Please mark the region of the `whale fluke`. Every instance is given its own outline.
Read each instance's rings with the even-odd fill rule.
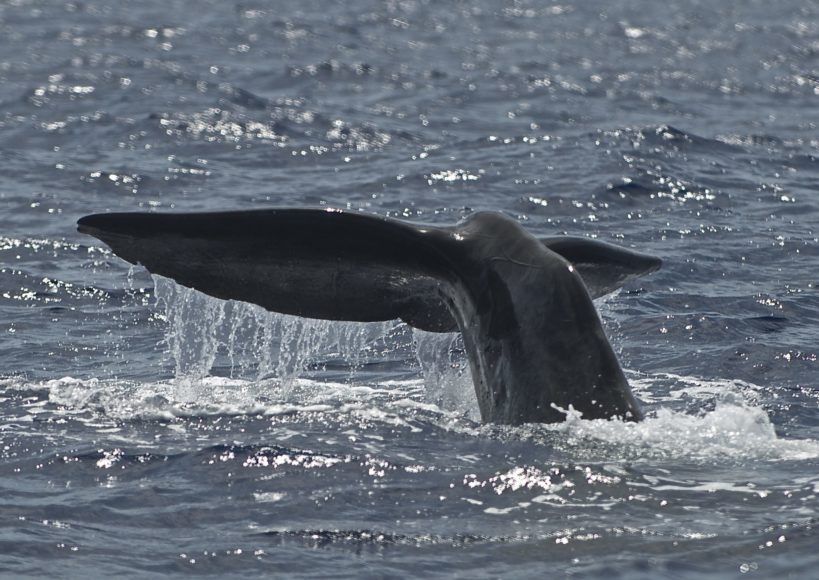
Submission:
[[[477,212],[455,226],[425,226],[373,215],[330,209],[274,209],[264,210],[178,214],[148,213],[111,213],[86,216],[78,221],[78,231],[97,237],[124,259],[215,297],[251,302],[275,312],[328,320],[374,321],[400,319],[417,328],[439,332],[462,331],[483,421],[500,423],[555,422],[566,418],[558,409],[572,406],[587,418],[619,417],[638,421],[642,415],[605,335],[591,299],[619,288],[627,279],[656,270],[661,264],[657,258],[584,238],[558,237],[538,240],[513,219],[496,212]]]

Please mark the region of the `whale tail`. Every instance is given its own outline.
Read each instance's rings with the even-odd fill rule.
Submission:
[[[464,336],[483,420],[508,423],[559,421],[564,416],[553,408],[574,406],[588,417],[621,416],[638,420],[641,415],[601,327],[590,298],[614,291],[630,278],[656,270],[661,262],[650,256],[583,238],[533,238],[517,222],[498,213],[478,213],[453,227],[421,226],[389,218],[330,209],[274,209],[266,210],[179,214],[139,213],[94,214],[78,220],[78,230],[102,240],[121,258],[215,297],[254,303],[274,312],[331,320],[371,321],[400,319],[417,328],[441,332],[460,330]]]

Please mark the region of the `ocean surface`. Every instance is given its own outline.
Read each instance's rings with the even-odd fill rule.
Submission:
[[[512,578],[816,578],[819,574],[819,289],[819,5],[815,0],[678,1],[349,1],[174,0],[137,2],[13,0],[0,3],[0,578],[173,576],[346,578],[415,577]],[[459,336],[417,332],[397,322],[362,324],[312,321],[271,314],[251,305],[217,301],[131,266],[76,229],[76,219],[93,212],[241,209],[325,205],[429,223],[453,223],[476,210],[502,210],[538,235],[572,234],[612,242],[662,257],[664,268],[597,302],[607,333],[649,418],[638,425],[570,416],[562,425],[482,426]]]

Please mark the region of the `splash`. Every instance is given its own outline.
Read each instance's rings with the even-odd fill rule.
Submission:
[[[784,439],[778,436],[768,416],[762,408],[736,402],[729,395],[725,401],[718,401],[714,410],[693,415],[662,407],[639,424],[614,420],[583,420],[578,411],[567,410],[566,422],[543,427],[549,430],[565,435],[568,446],[580,448],[603,445],[607,453],[615,453],[622,456],[654,460],[659,459],[677,458],[695,461],[736,460],[758,459],[765,460],[805,460],[819,458],[819,442],[812,440],[800,440]]]
[[[42,392],[46,397],[25,406],[25,413],[32,418],[46,412],[74,418],[104,431],[118,426],[121,421],[146,420],[153,421],[220,416],[288,417],[295,422],[315,419],[340,424],[353,424],[362,427],[385,425],[414,432],[432,427],[473,437],[501,440],[528,440],[585,460],[610,462],[681,461],[696,463],[764,461],[803,461],[819,459],[819,441],[808,439],[788,439],[780,437],[763,409],[727,396],[711,410],[693,414],[664,407],[656,410],[641,423],[629,423],[616,420],[584,420],[579,412],[569,409],[565,422],[557,424],[529,424],[517,427],[498,425],[481,425],[461,420],[462,414],[426,402],[426,387],[421,379],[396,381],[370,386],[296,378],[286,390],[277,378],[255,381],[209,376],[195,382],[177,379],[165,382],[145,383],[116,380],[64,378],[35,383],[18,378],[0,379],[0,389],[8,394],[15,391]],[[44,407],[46,401],[57,408]]]
[[[413,328],[415,354],[423,375],[427,401],[441,408],[459,413],[471,420],[480,421],[480,414],[461,335],[457,334],[424,332]]]
[[[257,306],[241,302],[216,300],[192,289],[180,286],[162,277],[154,276],[157,306],[167,324],[165,340],[174,363],[176,379],[202,380],[213,371],[226,371],[227,376],[260,380],[276,376],[285,387],[307,371],[313,369],[326,369],[334,365],[347,367],[351,375],[375,355],[390,347],[381,344],[392,336],[398,323],[391,321],[361,324],[302,318],[269,312]]]
[[[480,418],[461,335],[424,332],[396,322],[358,324],[307,319],[270,313],[257,306],[215,299],[155,276],[157,301],[168,324],[166,339],[177,370],[172,401],[198,401],[197,412],[226,411],[224,404],[240,387],[247,398],[244,408],[267,414],[287,409],[344,409],[360,413],[363,400],[349,400],[355,389],[369,399],[366,413],[375,418],[386,409],[387,421],[401,421],[402,410],[393,406],[394,400],[378,398],[391,390],[411,409],[422,403],[438,412],[438,422],[447,422],[455,415],[477,422]],[[500,429],[496,425],[475,431],[494,437],[501,431],[525,437],[531,428],[552,443],[556,433],[571,450],[594,449],[607,457],[646,458],[685,458],[695,461],[722,459],[766,459],[801,460],[819,457],[819,441],[781,439],[760,403],[765,389],[746,382],[662,374],[648,375],[628,373],[636,394],[655,409],[643,423],[582,419],[579,413],[568,409],[565,423]],[[414,395],[400,395],[406,384],[364,384],[355,378],[356,368],[403,351],[410,335],[412,349],[400,363],[403,368],[414,356],[423,381],[413,381]],[[209,376],[221,357],[227,362],[224,366],[239,382],[228,386]],[[347,368],[347,382],[327,382],[329,367]],[[203,393],[209,389],[212,398],[207,409],[201,406]],[[314,381],[305,376],[316,368],[322,372]],[[472,426],[463,423],[453,428],[473,430]],[[233,394],[219,392],[228,387]]]
[[[570,409],[563,424],[514,427],[475,424],[480,418],[460,335],[422,332],[395,321],[368,324],[322,321],[275,314],[249,304],[217,300],[155,276],[157,306],[167,326],[164,341],[175,368],[175,378],[159,383],[65,379],[44,383],[50,402],[78,411],[92,410],[106,417],[123,420],[219,415],[283,415],[293,413],[318,413],[334,417],[333,421],[371,421],[416,429],[416,417],[428,424],[481,437],[527,439],[566,448],[567,452],[611,459],[684,458],[696,461],[763,459],[767,460],[805,460],[819,457],[819,441],[780,438],[762,406],[769,395],[764,388],[740,381],[706,379],[665,374],[643,375],[628,373],[636,394],[652,409],[643,423],[583,419]],[[409,379],[392,380],[416,364],[417,374]],[[368,364],[381,371],[367,371]]]
[[[192,289],[180,286],[165,278],[153,275],[158,309],[167,325],[164,341],[174,364],[175,380],[181,394],[184,384],[191,385],[188,395],[192,400],[197,397],[197,385],[213,374],[226,374],[230,377],[258,381],[275,378],[280,389],[291,391],[297,380],[315,371],[346,370],[347,382],[356,383],[356,373],[366,364],[398,357],[403,367],[417,365],[424,382],[426,402],[474,420],[480,417],[460,334],[434,333],[411,329],[399,321],[363,323],[309,319],[269,312],[258,306],[240,302],[217,300]]]

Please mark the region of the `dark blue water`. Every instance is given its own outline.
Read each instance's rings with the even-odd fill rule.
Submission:
[[[812,0],[721,2],[426,2],[418,0],[278,3],[257,1],[69,2],[17,0],[0,7],[0,577],[82,577],[208,574],[213,576],[394,577],[405,576],[643,578],[816,577],[819,476],[819,293],[819,6]],[[81,215],[108,210],[200,210],[324,204],[425,222],[452,223],[476,209],[504,210],[536,233],[590,236],[662,256],[664,268],[598,303],[607,331],[650,418],[641,424],[590,421],[512,428],[480,424],[459,338],[415,332],[399,324],[332,324],[271,315],[251,306],[218,302],[131,268],[73,226]]]

